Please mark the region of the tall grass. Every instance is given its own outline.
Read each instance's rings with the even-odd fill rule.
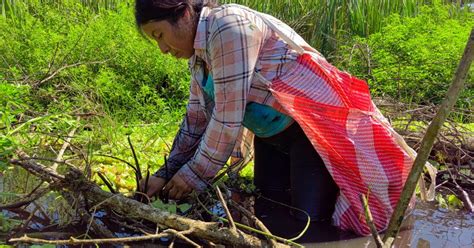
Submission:
[[[309,42],[313,46],[327,56],[330,56],[337,52],[338,45],[342,43],[355,35],[357,36],[366,37],[371,34],[379,31],[384,24],[384,18],[395,13],[399,14],[403,17],[408,16],[413,16],[417,14],[420,6],[424,4],[429,4],[433,1],[421,0],[223,0],[222,3],[236,3],[244,5],[263,12],[271,14],[286,22],[291,26]]]

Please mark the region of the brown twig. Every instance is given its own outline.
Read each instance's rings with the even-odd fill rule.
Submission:
[[[236,202],[232,200],[231,201],[231,205],[237,209],[253,222],[255,226],[256,226],[262,231],[269,234],[272,234],[269,229],[265,226],[263,222],[262,222],[253,214],[248,210]],[[277,246],[277,242],[273,238],[266,236],[270,243],[271,247],[275,247]]]
[[[72,64],[68,64],[61,67],[57,69],[49,75],[47,73],[43,79],[33,84],[32,87],[35,88],[48,81],[58,74],[60,72],[65,69],[74,67],[82,65],[97,64],[101,64],[106,63],[109,59],[101,61],[100,61],[80,62]]]
[[[465,190],[456,182],[457,178],[453,176],[453,175],[449,169],[449,167],[447,170],[456,187],[456,189],[461,193],[459,194],[454,194],[457,195],[463,201],[464,205],[469,212],[473,213],[474,211],[474,209],[471,201],[469,196]]]
[[[51,169],[44,166],[40,164],[35,162],[33,158],[29,157],[27,154],[20,150],[18,150],[17,153],[20,158],[21,159],[13,159],[9,161],[12,164],[19,165],[26,169],[26,170],[32,174],[37,176],[43,180],[52,183],[52,182],[56,182],[59,180],[65,180],[64,176],[58,174],[51,170]]]
[[[90,228],[92,228],[92,230],[95,234],[101,236],[99,237],[112,238],[115,236],[113,234],[108,228],[93,221],[94,215],[89,214],[89,212],[85,209],[84,204],[77,204],[77,212],[83,223],[88,223],[87,229],[86,232],[86,236],[88,233]],[[61,190],[61,194],[66,200],[73,209],[76,204],[76,199],[73,195],[73,193],[67,191]],[[77,199],[78,201],[82,200],[85,201],[84,197],[82,197],[82,199]],[[81,198],[80,194],[78,198]]]
[[[258,247],[268,245],[268,241],[260,239],[254,236],[241,232],[236,232],[232,231],[228,228],[222,227],[217,223],[212,223],[195,220],[163,211],[158,210],[150,206],[125,197],[120,194],[112,194],[101,189],[95,184],[87,180],[84,176],[82,172],[73,167],[69,169],[65,176],[58,175],[54,172],[49,172],[48,168],[32,160],[18,161],[11,161],[32,173],[39,176],[46,181],[51,182],[58,182],[62,189],[77,192],[82,192],[89,201],[96,206],[102,205],[123,214],[127,214],[128,218],[137,218],[146,220],[169,227],[178,231],[190,230],[192,226],[192,230],[191,236],[198,237],[222,244],[227,245],[232,245],[240,247]],[[278,247],[287,247],[283,244],[278,244]]]
[[[27,235],[22,236],[24,237],[10,239],[9,242],[24,243],[36,243],[43,244],[66,245],[83,245],[108,244],[116,244],[132,242],[143,241],[165,237],[169,236],[171,234],[176,235],[177,232],[181,235],[180,238],[191,231],[176,232],[178,231],[173,232],[166,229],[164,232],[157,234],[149,234],[142,236],[129,237],[117,238],[89,239],[79,239],[72,237],[66,240],[48,240],[28,237]],[[194,242],[190,240],[196,247],[201,247]],[[185,241],[189,240],[186,237]]]
[[[5,209],[10,209],[19,208],[23,206],[27,205],[43,196],[47,193],[50,192],[50,187],[41,187],[43,188],[36,189],[31,193],[27,196],[19,200],[18,200],[14,203],[4,205],[0,205],[0,210]]]
[[[190,233],[193,231],[191,230],[187,232],[186,231],[180,232],[179,232],[173,229],[168,229],[163,232],[165,232],[170,233],[187,242],[195,247],[202,247],[187,237],[186,238],[185,234]]]
[[[57,161],[61,161],[63,156],[71,141],[71,140],[75,133],[77,129],[78,128],[74,128],[68,133],[68,137],[65,140],[56,158]],[[55,172],[57,170],[58,164],[57,162],[54,162],[53,166],[52,164],[52,168]],[[80,122],[80,117],[77,117],[76,121]]]
[[[369,208],[368,201],[365,195],[363,194],[360,195],[360,200],[362,205],[364,209],[365,217],[367,223],[371,231],[373,237],[378,248],[382,248],[383,246],[383,242],[379,235],[374,223],[373,220],[371,212]]]
[[[235,232],[237,232],[237,229],[235,223],[231,214],[227,206],[227,204],[224,198],[218,185],[215,186],[215,187],[217,195],[222,204],[223,207],[225,211],[230,225],[230,229]]]

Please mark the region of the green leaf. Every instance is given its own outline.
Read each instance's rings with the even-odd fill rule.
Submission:
[[[151,206],[155,208],[163,210],[165,208],[165,204],[160,200],[159,199],[151,203]]]
[[[183,204],[178,205],[178,209],[179,209],[181,213],[183,213],[189,210],[192,206],[191,204],[185,203]]]
[[[172,204],[167,204],[167,210],[169,213],[176,214],[177,207],[175,203],[170,203]]]
[[[435,198],[436,198],[436,200],[438,203],[439,207],[444,208],[446,208],[447,210],[448,206],[448,205],[446,201],[442,195],[441,194],[437,194]]]
[[[455,195],[453,194],[449,194],[451,195],[447,195],[447,202],[450,209],[461,209],[463,206],[463,202]]]
[[[172,202],[168,204],[163,203],[160,199],[157,199],[157,200],[151,203],[151,206],[155,208],[175,214],[177,209],[176,203]]]

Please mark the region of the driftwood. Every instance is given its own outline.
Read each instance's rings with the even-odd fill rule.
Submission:
[[[35,175],[44,181],[48,182],[53,190],[61,191],[80,192],[90,203],[96,207],[106,207],[131,218],[144,219],[175,230],[180,233],[184,232],[190,236],[202,238],[215,243],[239,247],[267,247],[275,245],[251,235],[224,227],[221,227],[219,223],[205,222],[191,219],[156,209],[151,206],[147,205],[126,197],[120,194],[114,194],[102,190],[95,184],[86,179],[81,171],[71,167],[65,175],[58,174],[47,167],[38,163],[23,152],[18,153],[19,159],[10,160],[11,163],[22,167],[30,173]],[[275,247],[289,247],[286,245],[278,242]],[[28,239],[15,240],[18,241],[28,241]]]

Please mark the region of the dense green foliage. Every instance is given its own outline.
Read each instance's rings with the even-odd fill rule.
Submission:
[[[129,120],[156,121],[165,113],[182,106],[186,100],[188,76],[182,72],[186,70],[186,63],[161,54],[155,46],[140,35],[135,26],[131,7],[126,4],[120,4],[115,11],[105,10],[98,12],[74,1],[62,1],[61,6],[44,4],[39,1],[20,1],[15,3],[16,12],[6,12],[0,23],[0,53],[2,57],[2,75],[8,82],[30,88],[30,93],[35,101],[35,110],[43,112],[69,112],[74,111],[91,112],[107,112],[117,117]],[[44,80],[54,74],[50,80]]]
[[[458,65],[470,32],[474,24],[474,15],[466,10],[459,12],[449,6],[435,4],[431,6],[423,6],[419,14],[415,17],[402,18],[399,14],[395,14],[386,19],[387,25],[382,28],[380,32],[372,34],[367,38],[357,38],[355,45],[347,46],[340,54],[340,65],[352,73],[368,81],[375,96],[389,96],[401,102],[428,104],[433,103],[440,103],[444,97]],[[458,102],[459,107],[472,110],[473,104],[474,86],[472,82],[474,70],[470,70],[470,76]]]
[[[183,114],[188,94],[189,78],[186,61],[179,61],[169,56],[162,55],[156,45],[142,36],[134,23],[132,0],[1,0],[0,12],[0,173],[6,174],[4,192],[28,193],[37,183],[23,171],[6,163],[17,147],[31,154],[55,159],[71,130],[75,130],[72,148],[63,157],[80,167],[103,173],[121,191],[134,191],[135,184],[132,169],[116,159],[102,155],[112,155],[133,163],[133,159],[127,140],[128,134],[134,143],[142,169],[153,172],[161,165]],[[438,4],[432,5],[431,1],[413,0],[396,1],[352,0],[339,1],[315,0],[302,1],[292,0],[234,0],[276,16],[287,22],[302,34],[312,46],[320,50],[335,64],[368,81],[375,96],[389,96],[403,102],[424,103],[439,102],[444,94],[459,60],[469,32],[474,25],[473,13]],[[472,97],[474,93],[471,74],[467,88],[457,106],[472,110]],[[7,198],[0,194],[0,203]],[[245,173],[252,176],[251,167]],[[101,181],[93,174],[92,180]],[[429,6],[420,5],[429,1]]]
[[[379,31],[384,24],[384,19],[390,15],[396,13],[403,17],[413,16],[417,14],[421,5],[433,1],[423,0],[406,0],[402,1],[380,0],[332,0],[334,1],[322,0],[290,1],[283,0],[226,0],[225,2],[239,3],[263,12],[271,14],[285,21],[313,46],[329,58],[338,55],[338,47],[344,44],[354,36],[366,37],[371,34]]]
[[[131,1],[85,1],[26,0],[22,1],[1,1],[0,25],[0,171],[16,179],[5,183],[4,191],[19,193],[28,193],[36,182],[20,170],[7,167],[7,159],[17,147],[32,155],[55,158],[70,130],[76,130],[73,141],[75,153],[82,154],[74,163],[81,167],[90,166],[93,172],[102,171],[120,190],[133,191],[135,183],[131,168],[120,161],[103,157],[97,154],[113,155],[133,162],[126,135],[130,134],[138,153],[143,171],[149,167],[152,172],[163,163],[163,157],[169,150],[166,143],[170,143],[182,115],[188,92],[189,78],[186,61],[179,61],[169,56],[162,55],[156,45],[142,36],[135,26]],[[64,159],[69,159],[70,153],[66,152]]]
[[[40,113],[61,113],[82,112],[107,113],[122,120],[151,122],[162,119],[164,114],[183,110],[187,95],[189,75],[186,71],[186,63],[161,54],[152,43],[141,36],[134,24],[131,1],[75,1],[27,0],[21,1],[2,1],[0,44],[1,63],[0,72],[7,87],[22,87],[20,98],[30,99],[29,110]],[[369,81],[374,94],[391,96],[406,102],[438,102],[443,95],[461,54],[469,30],[473,23],[472,13],[459,13],[458,8],[435,8],[423,7],[418,17],[411,17],[420,11],[420,1],[367,1],[363,3],[356,1],[326,1],[314,0],[307,2],[290,1],[292,7],[288,8],[286,1],[243,1],[236,1],[277,16],[288,22],[303,34],[313,46],[331,55],[333,61],[349,71]],[[369,49],[370,70],[367,66],[366,54],[353,47],[352,35],[369,36],[357,40],[358,48],[367,43]],[[461,106],[470,107],[472,89],[464,92]],[[342,50],[327,47],[325,42],[337,44]],[[397,13],[384,20],[390,13]]]

